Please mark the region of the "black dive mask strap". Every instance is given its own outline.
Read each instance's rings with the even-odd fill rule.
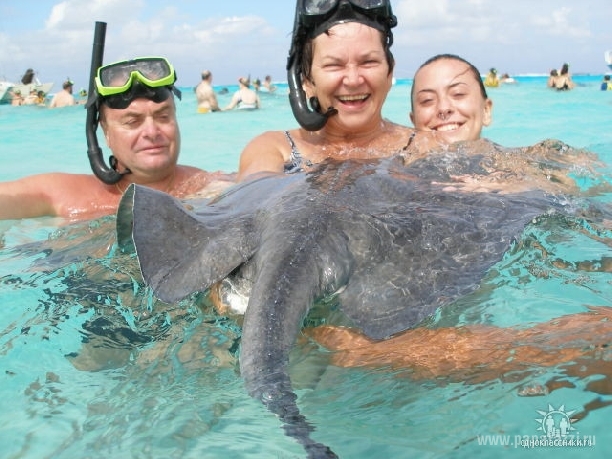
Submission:
[[[182,95],[180,90],[174,86],[170,86],[150,87],[136,80],[129,89],[125,92],[102,97],[99,98],[99,103],[103,103],[112,109],[126,109],[135,99],[140,98],[148,99],[156,103],[160,103],[166,100],[174,93],[180,101]]]

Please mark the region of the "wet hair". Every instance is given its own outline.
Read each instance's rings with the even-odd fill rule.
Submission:
[[[486,90],[478,69],[472,64],[468,61],[461,57],[457,55],[451,54],[439,54],[430,58],[423,63],[417,70],[416,74],[424,67],[428,65],[443,59],[453,60],[461,62],[468,66],[468,72],[472,74],[479,85],[480,91],[482,96],[485,100],[489,98],[488,97]],[[413,109],[413,100],[415,87],[413,83],[411,90],[411,109]]]
[[[310,80],[311,76],[313,56],[314,56],[314,46],[313,42],[314,38],[309,37],[304,44],[301,62],[302,76],[303,80]],[[380,36],[385,55],[385,57],[389,67],[389,75],[393,72],[395,61],[390,48],[391,42],[388,37],[388,33],[377,30]],[[330,30],[328,29],[324,34],[330,35]]]

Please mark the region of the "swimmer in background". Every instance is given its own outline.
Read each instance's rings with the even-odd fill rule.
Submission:
[[[231,110],[237,107],[239,109],[257,109],[261,108],[261,103],[259,97],[255,91],[250,88],[250,80],[244,77],[240,77],[238,81],[239,83],[239,89],[234,94],[228,106],[225,107],[224,110]]]
[[[554,86],[558,91],[574,89],[575,83],[573,81],[569,72],[569,64],[564,63],[560,71],[558,76],[554,80]]]
[[[54,95],[48,108],[58,108],[76,105],[76,101],[72,93],[74,83],[68,78],[62,85],[63,89],[59,92]]]
[[[484,80],[484,86],[489,87],[497,87],[501,84],[497,75],[497,71],[495,68],[491,68]]]
[[[78,95],[78,99],[76,99],[76,103],[80,105],[85,105],[87,102],[88,93],[86,89],[82,88],[79,91]]]
[[[201,75],[201,82],[195,87],[195,92],[197,103],[197,109],[198,113],[204,113],[220,111],[220,109],[216,95],[212,86],[212,73],[208,70],[204,70]]]
[[[603,91],[612,90],[612,84],[610,75],[605,75],[601,84],[600,89]]]
[[[555,88],[555,84],[556,80],[558,77],[558,73],[557,69],[552,69],[550,72],[547,82],[547,87],[551,88]]]
[[[23,101],[23,105],[38,105],[39,103],[38,90],[34,87],[32,87],[29,94],[25,98]]]
[[[500,83],[503,84],[512,84],[516,83],[516,80],[514,78],[510,77],[508,73],[503,73],[500,79]]]
[[[15,89],[17,90],[11,91],[12,96],[11,103],[12,106],[19,106],[23,105],[24,101],[24,97],[22,95],[20,89]]]
[[[37,92],[37,105],[41,106],[45,106],[45,102],[46,96],[44,92],[45,91],[39,90]]]
[[[266,75],[264,79],[263,84],[261,88],[262,91],[271,93],[275,91],[276,91],[277,87],[272,84],[272,79],[270,75]]]

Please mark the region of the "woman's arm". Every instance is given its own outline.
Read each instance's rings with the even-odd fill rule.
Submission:
[[[237,106],[237,105],[240,101],[240,96],[239,92],[236,92],[232,97],[232,98],[228,106],[225,107],[224,110],[230,110]]]

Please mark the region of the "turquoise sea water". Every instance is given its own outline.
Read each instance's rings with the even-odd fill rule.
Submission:
[[[278,421],[245,392],[235,363],[240,330],[234,318],[220,317],[211,310],[204,295],[170,306],[156,301],[140,281],[134,260],[114,250],[114,216],[69,226],[60,219],[47,218],[0,222],[4,245],[0,250],[0,399],[0,458],[124,458],[276,458],[304,457],[301,447],[285,436]],[[607,366],[612,355],[602,356],[601,371],[571,371],[567,365],[531,369],[523,374],[503,374],[479,383],[448,378],[414,379],[409,374],[385,369],[346,369],[325,365],[325,353],[309,344],[300,343],[291,366],[302,412],[316,428],[313,438],[332,447],[343,458],[532,457],[608,457],[612,436],[609,426],[612,399]],[[565,266],[537,256],[543,250],[528,247],[508,255],[487,283],[488,288],[459,303],[443,321],[484,322],[508,326],[544,321],[565,314],[585,311],[588,307],[612,305],[612,273],[579,268],[579,261],[612,258],[612,237],[586,227],[552,224],[530,228],[552,259],[566,261]],[[544,77],[519,77],[517,84],[488,90],[494,104],[493,124],[483,135],[505,146],[529,146],[551,137],[597,153],[604,163],[603,172],[612,178],[611,92],[599,92],[600,76],[576,76],[577,89],[565,93],[547,90]],[[0,106],[1,181],[47,171],[89,172],[84,135],[85,110],[81,107],[56,110],[28,107]],[[295,127],[284,87],[275,95],[262,95],[262,111],[197,114],[192,88],[184,88],[178,114],[182,133],[181,162],[212,170],[235,171],[240,151],[249,139],[263,130]],[[533,448],[481,445],[483,436],[493,441],[539,435],[537,419],[552,408],[575,412],[577,430],[596,442],[592,447]],[[394,121],[408,123],[410,80],[399,80],[391,91],[384,114]],[[530,387],[555,387],[536,396],[525,396]],[[220,104],[228,104],[230,95],[223,95]],[[608,194],[597,199],[610,202]]]

